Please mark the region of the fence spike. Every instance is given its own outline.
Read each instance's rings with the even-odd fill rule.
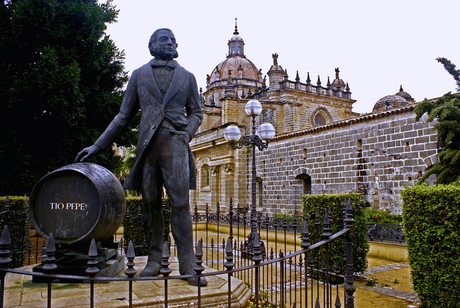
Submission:
[[[227,241],[226,250],[226,261],[224,264],[225,268],[226,266],[227,271],[230,271],[234,266],[235,265],[233,261],[232,239],[229,237]]]
[[[45,250],[46,256],[45,261],[45,265],[43,265],[42,269],[47,272],[51,273],[53,271],[57,268],[57,264],[54,264],[55,259],[54,255],[56,250],[55,247],[55,243],[54,238],[52,233],[50,233],[47,244]]]
[[[303,222],[302,240],[301,247],[304,249],[306,249],[311,245],[309,241],[308,221],[306,215],[304,215]]]
[[[128,261],[126,264],[127,268],[128,267],[124,272],[128,277],[132,278],[137,272],[136,268],[135,270],[134,267],[135,263],[134,262],[135,254],[133,242],[134,241],[130,240],[128,246],[126,257],[127,257]]]
[[[337,293],[336,298],[335,306],[336,308],[340,308],[341,307],[340,296],[339,298],[339,293]]]
[[[170,263],[169,261],[170,255],[170,248],[167,241],[165,241],[164,244],[162,256],[162,261],[161,265],[162,267],[160,270],[160,274],[161,274],[165,277],[169,275],[172,271],[169,267]]]
[[[85,273],[89,275],[91,277],[95,277],[95,275],[99,272],[99,268],[97,267],[98,263],[97,259],[98,253],[96,242],[94,238],[93,237],[89,248],[88,255],[89,259],[87,263],[88,267],[85,271]]]
[[[323,230],[322,236],[324,239],[328,239],[331,235],[330,223],[329,219],[328,214],[326,211],[324,215]]]
[[[314,224],[316,228],[319,228],[320,224],[319,219],[319,213],[317,209],[315,212],[315,220]]]
[[[10,252],[9,248],[11,241],[10,243],[10,238],[9,229],[7,225],[5,225],[0,238],[0,266],[3,267],[7,267],[12,261],[12,260],[9,256]]]
[[[262,261],[262,257],[260,247],[260,241],[259,236],[257,232],[255,232],[253,242],[253,255],[252,260],[257,264],[258,264]]]
[[[203,270],[204,272],[204,268],[202,265],[203,261],[202,258],[203,254],[202,249],[202,239],[200,239],[197,244],[196,247],[196,265],[193,269],[195,270],[196,274],[200,275]]]
[[[292,228],[293,226],[294,231],[296,231],[298,226],[297,218],[297,214],[295,212],[292,223]]]
[[[316,305],[315,303],[315,308],[321,308],[320,305],[319,299],[317,296]]]

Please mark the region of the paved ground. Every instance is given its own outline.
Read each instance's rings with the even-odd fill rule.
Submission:
[[[4,307],[31,307],[36,308],[47,307],[47,284],[41,283],[32,283],[31,276],[8,273],[5,288],[5,298]],[[90,303],[89,295],[90,293],[89,284],[73,284],[57,283],[52,286],[52,307],[78,308],[83,307],[89,307]],[[128,282],[95,283],[95,307],[128,307],[129,287]],[[133,282],[133,307],[164,307],[164,284],[163,280],[148,281],[144,280]],[[209,276],[207,288],[201,288],[202,300],[202,307],[221,307],[227,303],[227,294],[228,290],[227,275]],[[168,283],[168,295],[169,307],[197,307],[197,287],[190,286],[187,281],[176,279]],[[250,295],[250,291],[241,280],[233,278],[231,286],[232,291],[232,302],[239,306],[246,302]],[[170,276],[178,275],[178,266],[177,259],[170,258],[170,267],[173,271]],[[146,257],[137,257],[135,267],[139,272],[145,265]],[[30,270],[32,266],[28,266],[23,270]],[[214,270],[206,268],[207,273]]]
[[[355,308],[380,307],[390,308],[409,307],[418,307],[420,302],[417,296],[411,288],[409,266],[406,262],[398,263],[382,260],[374,261],[371,267],[364,274],[362,278],[355,283],[357,290],[355,294],[356,300]],[[46,307],[47,284],[32,284],[30,276],[8,274],[5,295],[5,307],[32,307],[37,308]],[[89,284],[53,284],[52,294],[53,298],[53,307],[89,307]],[[112,282],[105,284],[97,284],[95,288],[95,299],[96,307],[127,307],[128,301],[128,282]],[[163,281],[138,281],[133,284],[133,302],[138,307],[161,307],[164,301],[163,286]],[[186,307],[197,306],[197,288],[188,285],[186,281],[177,280],[170,283],[170,293],[168,297],[170,301],[170,307]],[[225,275],[209,278],[209,285],[201,290],[204,299],[203,307],[218,307],[225,303],[228,286]],[[249,291],[241,281],[234,279],[232,283],[234,302],[242,303],[249,297]],[[139,272],[145,265],[145,257],[136,258],[136,268]],[[177,260],[171,260],[172,275],[177,275]],[[372,279],[376,282],[374,286],[367,286],[365,281]],[[209,267],[206,271],[213,271]]]
[[[407,307],[419,307],[420,301],[415,292],[411,288],[409,268],[409,264],[405,261],[400,263],[392,263],[370,268],[364,273],[363,278],[367,280],[375,279],[375,286],[367,286],[365,282],[358,282],[355,284],[357,288],[377,293],[382,295],[400,299],[407,301],[408,303]]]

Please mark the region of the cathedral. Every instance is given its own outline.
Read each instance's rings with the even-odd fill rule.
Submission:
[[[256,150],[257,184],[257,209],[268,212],[300,213],[302,209],[301,194],[312,194],[360,192],[367,205],[393,212],[400,212],[401,202],[398,192],[407,184],[411,185],[418,179],[428,166],[436,161],[437,143],[431,123],[415,122],[414,99],[401,88],[395,95],[389,95],[378,100],[371,114],[361,115],[352,111],[354,101],[348,83],[341,79],[339,68],[335,68],[335,79],[324,84],[319,76],[313,83],[308,73],[306,80],[302,81],[297,73],[294,80],[290,79],[287,71],[278,63],[278,54],[273,54],[273,63],[266,74],[244,55],[244,43],[236,25],[233,35],[228,42],[228,56],[206,76],[206,90],[199,89],[204,118],[202,125],[190,144],[196,162],[197,174],[197,189],[190,192],[190,203],[202,211],[207,205],[214,210],[218,203],[221,211],[225,211],[231,198],[235,207],[248,207],[251,202],[251,148],[233,149],[224,136],[224,129],[231,124],[238,126],[243,135],[250,135],[252,125],[245,111],[245,104],[251,99],[257,99],[262,105],[262,112],[256,119],[256,127],[265,122],[271,123],[275,127],[276,135],[264,151]]]

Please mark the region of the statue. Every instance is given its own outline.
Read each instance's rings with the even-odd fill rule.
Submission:
[[[149,41],[149,49],[154,59],[133,72],[128,83],[120,111],[95,143],[78,153],[75,161],[84,161],[111,145],[122,131],[127,128],[140,108],[142,113],[135,164],[124,185],[127,190],[141,189],[144,207],[144,223],[148,248],[148,263],[139,276],[156,276],[161,268],[164,226],[161,195],[163,184],[169,196],[172,209],[171,228],[178,249],[179,271],[181,275],[195,274],[194,267],[196,263],[193,247],[192,221],[189,206],[189,189],[196,189],[196,176],[195,166],[189,143],[200,125],[203,118],[197,84],[194,75],[183,68],[173,59],[179,57],[176,49],[178,45],[172,30],[163,28],[155,31]],[[193,285],[207,285],[206,278],[188,278],[189,283]]]
[[[276,53],[274,54],[272,54],[273,62],[273,64],[274,66],[278,66],[278,54]]]

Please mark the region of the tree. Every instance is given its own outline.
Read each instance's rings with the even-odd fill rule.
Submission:
[[[47,173],[72,162],[80,150],[86,146],[91,145],[107,126],[118,111],[123,95],[123,86],[127,79],[127,74],[123,70],[124,53],[119,51],[112,40],[105,34],[106,24],[115,21],[118,13],[110,0],[102,5],[95,0],[5,0],[0,6],[0,93],[1,100],[0,113],[0,195],[11,194],[21,195],[30,193],[35,183]],[[117,158],[111,148],[91,160],[115,171],[121,164],[121,158]],[[131,145],[136,141],[135,132],[129,130],[119,140],[120,145]]]
[[[449,92],[434,102],[426,100],[418,104],[413,111],[416,113],[416,120],[419,120],[426,112],[428,116],[427,122],[437,121],[434,126],[437,130],[437,137],[439,145],[441,149],[437,156],[441,159],[429,169],[420,180],[421,183],[432,174],[438,175],[436,184],[446,184],[460,180],[460,95]],[[445,68],[454,78],[457,84],[457,90],[460,91],[460,70],[456,69],[455,65],[445,58],[438,58],[437,61],[443,64]]]

